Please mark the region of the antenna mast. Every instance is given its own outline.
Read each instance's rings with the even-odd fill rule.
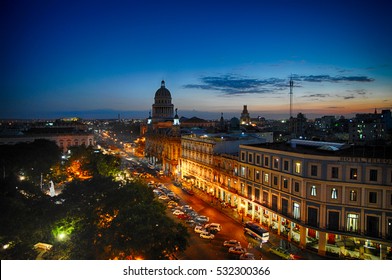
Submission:
[[[289,84],[290,88],[290,121],[292,118],[292,110],[293,94],[293,82],[292,77],[291,75]]]

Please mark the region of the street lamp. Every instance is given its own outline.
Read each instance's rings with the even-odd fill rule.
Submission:
[[[58,237],[57,235],[58,240],[62,241],[66,238],[66,234],[64,232],[60,232],[62,233],[59,233]]]
[[[211,205],[213,202],[213,193],[214,189],[212,188],[210,188],[211,200]]]

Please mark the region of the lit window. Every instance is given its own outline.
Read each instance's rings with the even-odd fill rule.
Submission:
[[[337,195],[337,189],[335,188],[333,188],[331,192],[331,198],[333,199],[337,199],[338,198]]]
[[[350,193],[350,201],[357,201],[357,191],[353,190],[351,190]]]
[[[358,173],[358,169],[356,168],[351,168],[350,171],[350,179],[353,180],[357,180]]]
[[[301,174],[301,163],[297,162],[296,164],[295,162],[295,173],[299,174],[300,172]]]
[[[244,177],[245,177],[246,168],[243,166],[241,168],[241,176]]]
[[[357,214],[347,214],[347,230],[351,232],[357,232],[358,230],[358,225],[359,215]]]
[[[260,180],[260,172],[258,171],[256,171],[255,178],[257,181]]]
[[[264,181],[265,183],[269,183],[269,175],[270,174],[266,173],[264,175]]]
[[[316,190],[316,186],[313,185],[311,188],[311,196],[316,196],[317,194]]]
[[[300,206],[299,204],[295,202],[293,205],[293,217],[296,219],[300,219]]]

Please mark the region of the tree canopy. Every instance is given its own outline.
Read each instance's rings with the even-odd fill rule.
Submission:
[[[186,228],[165,215],[165,206],[155,199],[152,192],[143,182],[136,180],[121,185],[113,179],[114,174],[113,169],[119,168],[119,163],[116,157],[96,153],[91,149],[85,147],[72,154],[72,160],[76,160],[82,163],[82,168],[90,170],[92,177],[86,180],[76,178],[67,184],[60,195],[51,197],[42,192],[35,181],[19,181],[16,176],[9,176],[0,179],[0,209],[3,213],[0,217],[0,241],[2,245],[11,244],[9,249],[0,251],[2,259],[32,259],[38,255],[33,249],[34,244],[41,242],[52,244],[52,249],[43,256],[47,259],[72,259],[77,260],[100,259],[168,259],[173,254],[186,248],[188,235]],[[47,159],[53,165],[61,165],[59,156],[56,163],[53,159]],[[45,170],[50,168],[46,162]],[[11,155],[8,150],[8,160]]]

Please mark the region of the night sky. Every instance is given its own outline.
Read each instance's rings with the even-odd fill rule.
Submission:
[[[1,41],[0,47],[1,77],[0,118],[55,118],[73,115],[88,118],[115,118],[120,112],[123,117],[147,117],[154,100],[154,95],[164,79],[180,116],[194,116],[219,119],[221,111],[226,118],[238,116],[246,104],[252,117],[289,118],[289,78],[294,79],[293,113],[303,112],[309,118],[323,115],[352,116],[356,113],[392,108],[392,1],[246,1],[117,1],[1,0],[0,5]]]

